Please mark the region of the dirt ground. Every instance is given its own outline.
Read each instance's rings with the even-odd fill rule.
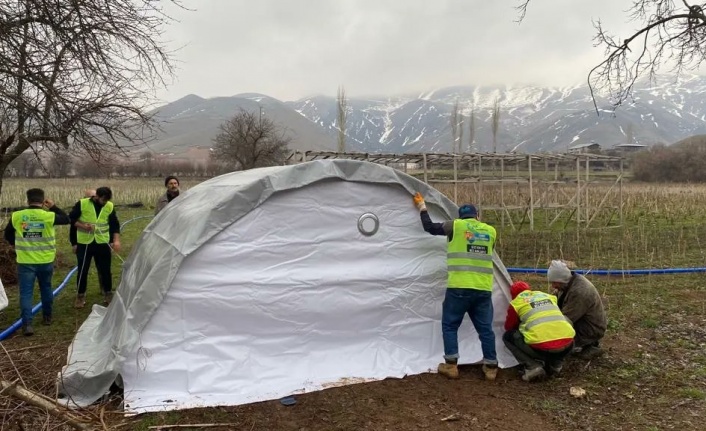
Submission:
[[[148,430],[150,426],[170,424],[227,423],[231,425],[215,429],[250,430],[476,430],[619,430],[700,429],[700,416],[704,413],[703,402],[677,402],[670,398],[670,405],[656,411],[644,397],[659,397],[659,388],[646,381],[642,390],[627,378],[620,380],[620,371],[626,359],[637,356],[636,345],[625,338],[610,339],[607,356],[590,363],[574,359],[568,361],[563,377],[531,384],[521,382],[515,369],[501,370],[496,382],[483,381],[479,366],[462,366],[460,380],[451,381],[433,373],[339,387],[297,396],[295,406],[284,406],[276,400],[236,407],[199,409],[143,415],[127,419],[117,410],[118,401],[82,412],[86,418],[98,421],[102,416],[106,429]],[[51,396],[54,390],[52,379],[63,364],[67,345],[50,341],[50,335],[39,334],[31,339],[16,336],[4,343],[12,359],[12,365],[5,360],[0,367],[4,379],[8,379],[17,371],[23,375],[26,385]],[[2,430],[71,429],[59,421],[48,419],[46,413],[0,395],[0,412],[4,412]],[[585,398],[575,399],[568,394],[570,386],[582,386],[589,393]],[[619,376],[614,384],[602,385],[605,373]],[[672,424],[662,427],[650,427],[649,423]],[[643,418],[636,421],[636,414]]]

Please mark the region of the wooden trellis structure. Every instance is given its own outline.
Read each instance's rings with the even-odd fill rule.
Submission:
[[[604,225],[623,226],[623,194],[624,162],[623,158],[589,153],[569,154],[464,153],[460,154],[438,153],[401,154],[306,151],[295,151],[289,156],[288,164],[324,159],[344,159],[363,160],[397,168],[443,190],[459,204],[459,192],[470,193],[470,199],[488,218],[488,213],[493,213],[497,223],[519,230],[527,220],[530,230],[535,230],[535,216],[538,210],[545,216],[545,227],[550,227],[560,221],[573,222],[581,229],[597,227],[600,216],[609,221]]]

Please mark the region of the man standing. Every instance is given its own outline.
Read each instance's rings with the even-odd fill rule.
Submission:
[[[69,215],[72,225],[76,226],[77,256],[79,272],[77,282],[78,292],[74,307],[82,309],[85,305],[85,295],[87,287],[87,278],[91,260],[94,259],[104,297],[103,304],[107,306],[112,298],[111,249],[119,252],[121,247],[120,238],[120,225],[112,203],[112,190],[107,187],[101,187],[96,190],[95,196],[79,200],[75,205]]]
[[[161,196],[158,200],[155,207],[155,216],[170,202],[179,195],[179,180],[174,176],[167,176],[165,179],[165,186],[167,189],[164,195]]]
[[[493,285],[493,249],[496,239],[496,231],[493,227],[478,220],[477,209],[472,205],[464,205],[459,208],[459,218],[441,223],[432,222],[421,194],[416,192],[413,200],[419,211],[424,230],[433,235],[445,235],[448,241],[447,254],[448,284],[443,304],[442,319],[442,333],[444,345],[444,363],[439,364],[437,372],[455,380],[459,375],[457,363],[459,358],[458,337],[458,330],[467,312],[479,336],[483,353],[483,365],[482,369],[487,380],[495,380],[497,373],[497,359],[495,345],[495,336],[492,328],[493,314],[493,307],[491,298]]]
[[[69,218],[62,210],[55,206],[51,199],[45,199],[44,190],[35,188],[26,191],[28,208],[13,213],[10,221],[4,231],[4,238],[15,248],[18,271],[21,316],[23,333],[26,337],[35,334],[32,325],[33,294],[35,278],[39,285],[41,297],[43,314],[43,325],[50,325],[52,321],[52,311],[53,299],[52,286],[53,266],[56,254],[55,225],[69,225]]]
[[[589,360],[601,356],[604,352],[599,345],[600,341],[603,337],[607,328],[607,320],[601,297],[594,285],[585,277],[570,270],[564,262],[559,260],[552,260],[547,273],[547,277],[553,288],[559,292],[558,305],[564,315],[570,319],[576,332],[575,341],[575,351],[579,358]]]
[[[512,298],[508,309],[503,340],[507,348],[524,367],[523,380],[528,382],[543,377],[547,374],[556,375],[561,372],[564,358],[571,352],[575,333],[571,324],[558,308],[556,296],[538,291],[532,291],[526,282],[514,282],[510,289]]]

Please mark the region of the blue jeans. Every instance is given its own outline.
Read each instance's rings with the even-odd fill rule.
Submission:
[[[471,289],[447,288],[443,304],[442,319],[442,331],[444,346],[445,360],[457,361],[459,357],[458,340],[458,330],[467,312],[479,336],[485,364],[497,364],[497,360],[495,344],[495,337],[492,326],[493,316],[493,306],[491,298],[491,292]]]
[[[52,316],[52,310],[53,298],[52,287],[53,263],[47,264],[18,264],[19,293],[21,316],[23,326],[31,324],[32,320],[33,297],[35,278],[38,282],[41,296],[43,316]]]

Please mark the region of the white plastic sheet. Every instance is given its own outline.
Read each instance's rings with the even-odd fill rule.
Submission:
[[[0,281],[0,311],[8,306],[8,299],[5,292],[2,282],[1,278]]]

